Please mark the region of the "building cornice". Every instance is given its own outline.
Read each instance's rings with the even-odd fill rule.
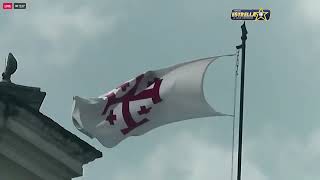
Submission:
[[[50,118],[48,117],[29,105],[24,103],[20,100],[14,96],[8,93],[0,93],[0,101],[4,102],[5,105],[10,107],[6,110],[9,110],[9,116],[18,116],[19,111],[13,107],[17,106],[25,110],[30,116],[29,118],[24,117],[22,123],[27,127],[31,129],[45,139],[56,145],[60,149],[72,157],[76,159],[82,163],[85,164],[94,160],[94,159],[102,157],[102,153],[90,145],[86,142],[82,140],[75,135],[68,131]]]

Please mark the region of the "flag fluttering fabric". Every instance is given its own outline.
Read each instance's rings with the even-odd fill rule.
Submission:
[[[91,138],[95,138],[103,145],[110,148],[115,146],[129,136],[139,136],[153,129],[166,124],[188,119],[212,116],[225,116],[225,114],[218,112],[208,104],[204,96],[203,87],[203,80],[207,67],[220,56],[216,56],[179,64],[166,68],[152,71],[148,71],[124,83],[120,86],[105,94],[97,98],[89,98],[87,99],[76,96],[74,97],[72,117],[74,125],[82,132]]]

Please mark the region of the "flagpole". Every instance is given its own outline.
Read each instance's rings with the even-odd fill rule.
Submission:
[[[236,47],[238,49],[242,48],[241,67],[241,76],[240,95],[240,104],[239,127],[239,132],[238,151],[238,163],[237,176],[237,180],[241,180],[241,169],[242,151],[242,141],[243,123],[243,114],[244,96],[244,89],[245,69],[245,51],[246,47],[247,33],[248,33],[244,22],[242,26],[241,25],[242,32],[241,41],[242,39],[242,44]]]

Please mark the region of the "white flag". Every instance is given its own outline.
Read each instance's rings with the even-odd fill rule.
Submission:
[[[72,115],[74,125],[82,132],[92,138],[96,138],[106,147],[113,147],[127,137],[141,135],[157,127],[170,123],[188,119],[212,116],[222,116],[226,115],[216,111],[206,102],[203,91],[203,81],[205,72],[210,63],[211,63],[219,57],[212,57],[184,63],[158,70],[145,72],[133,79],[126,82],[117,88],[97,98],[92,98],[86,99],[76,96],[74,98],[73,112]]]

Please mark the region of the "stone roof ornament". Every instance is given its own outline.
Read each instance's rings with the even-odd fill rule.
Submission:
[[[17,69],[17,61],[13,55],[12,53],[9,53],[6,63],[6,67],[4,72],[2,74],[2,80],[5,82],[11,82],[11,75],[15,73]]]
[[[9,53],[8,57],[6,60],[5,69],[3,73],[2,74],[2,81],[0,81],[0,102],[2,98],[3,99],[10,99],[10,101],[18,101],[22,104],[27,105],[37,110],[39,110],[44,99],[46,94],[45,92],[40,91],[40,88],[35,87],[25,86],[17,84],[11,82],[11,76],[16,72],[17,68],[17,61],[15,57],[14,57],[12,53]]]

